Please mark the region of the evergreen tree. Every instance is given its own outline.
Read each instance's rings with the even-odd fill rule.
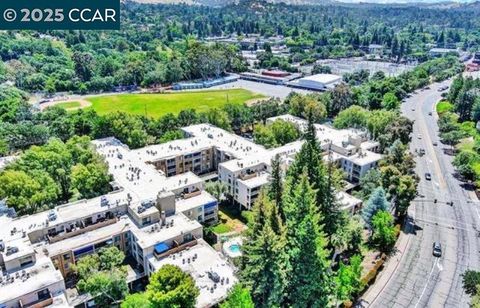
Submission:
[[[271,178],[269,190],[269,197],[275,204],[278,208],[281,217],[284,221],[285,217],[281,207],[282,194],[283,190],[282,177],[281,163],[279,155],[277,154],[271,163],[272,167]]]
[[[368,225],[371,225],[371,221],[373,216],[379,211],[389,211],[390,207],[390,203],[387,201],[385,192],[382,187],[378,187],[372,194],[366,203],[362,210],[361,216]]]
[[[285,229],[276,210],[277,206],[272,203],[266,194],[262,191],[254,205],[252,219],[248,229],[243,247],[243,255],[241,265],[242,268],[241,277],[245,285],[251,290],[251,294],[256,307],[270,307],[280,305],[283,301],[284,288],[286,284],[287,264]]]
[[[323,219],[322,222],[325,227],[325,231],[329,237],[333,234],[338,226],[337,220],[339,214],[338,205],[336,201],[333,187],[332,178],[333,172],[331,166],[327,169],[323,160],[322,150],[316,138],[316,133],[313,121],[309,118],[307,130],[304,137],[306,141],[302,147],[301,151],[297,155],[295,161],[288,171],[288,175],[291,179],[291,187],[295,187],[299,180],[300,175],[302,174],[304,169],[306,169],[308,179],[316,193],[316,202]]]
[[[293,307],[328,307],[332,299],[333,285],[328,258],[328,252],[326,249],[327,241],[322,229],[318,208],[315,201],[315,192],[308,180],[307,172],[305,170],[300,177],[297,184],[293,184],[291,177],[287,182],[287,194],[284,195],[284,204],[286,216],[287,238],[287,248],[291,270],[289,271],[287,291],[287,303]]]

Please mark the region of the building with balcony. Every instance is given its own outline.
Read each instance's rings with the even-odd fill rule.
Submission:
[[[267,149],[247,139],[208,124],[199,124],[183,128],[185,139],[132,150],[113,137],[93,141],[96,151],[105,159],[113,179],[111,193],[95,198],[73,202],[37,214],[18,217],[4,206],[0,207],[0,261],[0,308],[43,307],[50,305],[71,306],[82,305],[95,299],[66,290],[65,281],[72,273],[72,266],[84,256],[97,252],[103,247],[117,246],[136,264],[129,271],[128,282],[148,276],[166,263],[178,265],[193,276],[201,291],[197,306],[202,307],[214,305],[224,298],[235,281],[234,268],[202,240],[204,224],[215,223],[218,219],[218,204],[216,199],[205,190],[203,177],[218,171],[218,179],[227,185],[229,195],[243,208],[250,209],[262,188],[270,182],[271,160],[278,155],[281,159],[282,171],[286,171],[303,145],[303,141],[296,141],[275,149]],[[381,155],[376,153],[379,144],[369,140],[366,132],[355,130],[337,130],[325,125],[315,125],[317,138],[324,152],[324,159],[338,163],[346,172],[350,181],[355,182],[370,169],[376,167]],[[353,213],[359,209],[362,202],[340,191],[338,197],[344,209]],[[294,123],[304,131],[308,125],[305,120],[289,115],[268,119],[267,123],[280,119]]]

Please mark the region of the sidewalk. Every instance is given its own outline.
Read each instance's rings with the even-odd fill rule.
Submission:
[[[405,226],[400,234],[398,239],[395,245],[395,249],[396,253],[388,258],[383,267],[382,271],[377,276],[374,284],[369,287],[369,288],[363,295],[359,300],[367,305],[363,307],[369,307],[373,305],[388,284],[394,273],[395,273],[407,250],[410,242],[411,235],[411,231],[414,226],[413,222],[408,222]]]

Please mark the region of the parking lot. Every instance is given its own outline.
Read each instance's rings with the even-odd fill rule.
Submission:
[[[210,88],[211,89],[222,89],[241,88],[249,90],[253,92],[265,95],[271,97],[283,99],[287,97],[291,92],[295,92],[305,94],[312,93],[314,92],[308,90],[298,89],[280,85],[274,85],[244,80],[239,80],[235,82],[217,86]]]

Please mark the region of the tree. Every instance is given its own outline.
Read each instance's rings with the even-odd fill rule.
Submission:
[[[382,182],[381,181],[381,174],[379,170],[377,169],[370,169],[360,180],[360,185],[361,189],[358,195],[361,199],[365,201],[368,200],[377,187],[381,186]]]
[[[461,139],[465,137],[464,133],[462,131],[458,130],[454,130],[447,132],[443,133],[442,132],[440,136],[443,142],[451,146],[452,148],[459,143]]]
[[[137,294],[132,294],[128,295],[122,303],[120,308],[151,308],[153,307],[147,297],[144,293],[135,293]]]
[[[480,284],[480,272],[472,270],[467,270],[461,275],[462,277],[463,289],[464,287],[465,292],[471,296],[478,294],[478,287]]]
[[[360,106],[355,105],[341,111],[334,120],[334,126],[339,129],[348,128],[361,128],[366,127],[368,116],[369,118],[368,111]]]
[[[333,283],[328,260],[328,252],[326,249],[327,241],[322,229],[320,222],[320,218],[315,198],[315,192],[309,183],[306,169],[300,176],[297,184],[293,184],[291,178],[287,180],[286,194],[284,197],[284,205],[286,216],[287,238],[287,248],[291,270],[288,276],[287,299],[288,303],[294,307],[325,307],[329,305],[333,292],[332,287]]]
[[[118,248],[114,246],[110,247],[108,247],[100,249],[99,254],[100,270],[110,270],[120,266],[124,260],[125,256],[123,252]]]
[[[229,293],[228,297],[224,302],[220,304],[220,308],[254,308],[255,306],[249,291],[240,284],[236,284]]]
[[[342,83],[334,87],[330,95],[331,98],[328,105],[327,104],[327,109],[329,117],[333,117],[337,115],[340,111],[344,110],[353,105],[353,94],[350,87],[346,84]]]
[[[269,197],[279,209],[280,216],[283,222],[285,218],[281,205],[283,189],[282,177],[281,160],[280,156],[278,154],[272,159],[271,166],[272,167],[271,178],[268,193]]]
[[[314,74],[331,74],[332,72],[331,67],[326,65],[315,64],[313,68],[311,73]]]
[[[400,179],[396,191],[396,197],[395,201],[396,209],[396,215],[405,215],[412,200],[414,200],[417,194],[417,180],[412,176],[408,175],[404,175],[400,177]]]
[[[53,180],[44,172],[37,171],[32,174],[28,174],[24,171],[6,170],[0,174],[0,200],[7,199],[7,205],[13,208],[21,215],[34,213],[42,209],[44,205],[50,206],[58,199],[59,191]]]
[[[95,300],[96,305],[103,307],[108,307],[124,298],[128,293],[128,286],[126,281],[127,275],[126,268],[121,266],[125,256],[116,246],[102,248],[97,254],[86,256],[77,261],[73,269],[78,275],[79,279],[77,286],[81,292],[90,294]]]
[[[384,189],[382,187],[378,187],[378,188],[374,190],[370,197],[364,206],[361,213],[362,217],[367,224],[367,225],[371,226],[372,222],[372,219],[378,211],[390,211],[390,203],[387,201]]]
[[[379,249],[384,252],[389,252],[395,242],[396,238],[395,232],[395,228],[393,224],[393,216],[387,211],[379,211],[372,217],[372,227],[373,233],[371,238],[371,242]]]
[[[395,93],[389,92],[383,96],[382,107],[388,110],[395,110],[399,108],[400,102]]]
[[[80,194],[82,198],[90,198],[103,194],[108,193],[109,189],[108,190],[109,183],[111,179],[108,173],[108,169],[106,165],[102,162],[98,162],[96,163],[91,163],[86,165],[78,164],[72,167],[71,172],[71,189],[77,190]]]
[[[167,264],[161,267],[157,272],[153,273],[147,286],[146,295],[153,307],[165,308],[172,307],[192,308],[195,307],[196,299],[199,293],[198,289],[195,285],[193,278],[188,274],[182,271],[179,267]]]
[[[312,120],[309,116],[308,121],[307,130],[304,135],[305,141],[299,153],[296,155],[294,163],[288,168],[288,174],[292,180],[292,185],[296,185],[302,172],[307,169],[308,180],[316,191],[316,200],[322,220],[326,232],[328,236],[332,235],[339,226],[339,222],[340,212],[338,203],[335,197],[335,176],[334,168],[330,162],[326,167],[323,159],[322,150],[316,138],[316,131]]]
[[[285,229],[277,211],[277,206],[271,202],[263,190],[253,206],[252,218],[247,231],[245,244],[243,246],[243,255],[241,261],[241,272],[242,280],[251,291],[252,298],[256,306],[261,307],[270,307],[273,305],[278,305],[282,303],[286,284],[287,262],[285,235]]]
[[[216,108],[213,108],[202,115],[208,123],[231,132],[231,124],[230,126],[231,121],[228,114],[224,111]]]
[[[300,132],[294,123],[289,122],[279,119],[270,124],[265,126],[261,124],[256,125],[254,131],[254,136],[255,142],[263,145],[268,148],[281,146],[294,141],[300,137]]]
[[[88,277],[83,279],[78,282],[77,286],[81,292],[89,293],[95,300],[96,305],[100,307],[111,307],[111,305],[123,299],[128,293],[128,286],[126,280],[127,276],[126,273],[126,269],[120,268],[122,269],[113,269],[109,271],[103,271],[97,272]]]
[[[225,196],[228,191],[228,187],[224,183],[219,181],[214,181],[216,182],[207,182],[206,185],[205,190],[212,195],[219,201],[225,200]]]
[[[353,295],[357,292],[361,290],[362,258],[358,255],[354,255],[350,260],[350,265],[345,265],[341,260],[335,279],[336,291],[336,295],[337,301],[343,301],[350,300]]]
[[[475,171],[472,166],[480,161],[480,157],[475,151],[467,150],[462,150],[454,157],[453,164],[461,175],[467,179],[471,180],[475,180]]]

